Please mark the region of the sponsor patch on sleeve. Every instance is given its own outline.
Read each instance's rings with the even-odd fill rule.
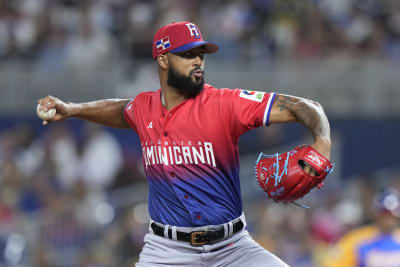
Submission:
[[[258,102],[262,102],[263,98],[265,94],[265,92],[253,91],[245,90],[241,90],[240,94],[239,96],[246,99]]]

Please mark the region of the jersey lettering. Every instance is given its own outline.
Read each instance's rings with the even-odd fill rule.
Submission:
[[[185,164],[190,164],[188,163],[192,164],[193,163],[192,158],[190,152],[190,150],[188,146],[184,146],[183,148],[182,146],[182,152],[184,159]]]
[[[170,164],[173,165],[174,164],[173,159],[172,150],[170,145],[168,148],[169,154]]]
[[[196,165],[198,165],[198,160],[199,158],[202,164],[206,163],[205,162],[204,160],[204,156],[202,147],[199,147],[199,151],[194,147],[192,147],[193,152],[194,156],[194,160]]]
[[[181,153],[180,149],[181,150],[179,146],[174,146],[174,154],[175,158],[174,158],[176,165],[178,165],[182,164],[182,156],[180,155]]]
[[[161,163],[164,165],[168,165],[168,162],[167,151],[166,147],[163,147],[163,149],[164,153],[162,154],[161,155]],[[159,147],[160,152],[161,151],[161,147]]]
[[[197,146],[192,144],[194,142],[187,142],[193,145],[188,146],[168,145],[166,141],[166,146],[154,145],[157,142],[149,142],[152,144],[148,146],[148,142],[142,143],[143,147],[143,155],[146,167],[148,166],[157,164],[170,165],[195,164],[195,165],[206,164],[211,166],[216,167],[215,155],[214,154],[213,146],[211,142],[202,142],[198,141]]]
[[[206,152],[207,162],[210,162],[210,156],[211,158],[211,162],[213,162],[213,166],[215,167],[215,159],[213,150],[212,145],[212,143],[210,142],[204,142],[205,152]]]
[[[146,148],[146,153],[147,151],[146,155],[148,159],[151,158],[152,160],[152,164],[155,164],[155,159],[154,152],[153,150],[154,146],[149,147],[151,148],[147,147]]]

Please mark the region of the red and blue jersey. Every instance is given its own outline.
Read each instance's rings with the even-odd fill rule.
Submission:
[[[149,213],[153,220],[164,224],[187,227],[221,224],[232,220],[242,214],[242,204],[239,179],[239,155],[238,148],[239,136],[249,130],[269,123],[269,114],[276,94],[236,89],[218,89],[206,84],[202,92],[193,99],[188,99],[169,111],[161,103],[161,91],[141,93],[125,107],[124,114],[127,121],[140,138],[143,154],[143,162],[149,186]]]

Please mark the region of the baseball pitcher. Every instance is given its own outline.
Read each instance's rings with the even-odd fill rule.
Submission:
[[[276,201],[291,202],[303,196],[315,187],[319,187],[330,170],[330,127],[321,105],[311,100],[270,92],[261,92],[239,89],[217,88],[204,82],[204,55],[217,52],[218,47],[216,43],[204,40],[198,27],[191,22],[183,21],[165,25],[155,33],[153,43],[153,58],[158,68],[161,89],[142,93],[131,99],[112,99],[78,104],[64,102],[54,97],[48,96],[39,100],[40,111],[44,113],[52,109],[56,110],[55,115],[45,119],[44,124],[71,117],[75,117],[113,127],[131,129],[139,136],[143,154],[143,161],[149,186],[149,212],[151,219],[149,230],[144,239],[145,243],[137,267],[153,266],[252,266],[284,267],[288,265],[255,242],[246,230],[246,222],[242,207],[239,179],[239,163],[238,144],[240,135],[252,129],[277,123],[299,122],[309,129],[314,137],[314,143],[310,146],[299,147],[288,153],[271,157],[261,155],[256,168],[257,178],[269,197]]]

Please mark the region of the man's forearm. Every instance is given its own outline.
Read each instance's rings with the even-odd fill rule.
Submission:
[[[322,106],[318,103],[313,101],[307,100],[302,100],[295,104],[293,111],[294,115],[297,119],[297,121],[304,125],[310,130],[313,135],[315,140],[321,139],[324,141],[330,142],[330,127],[329,122],[323,110]]]
[[[286,114],[279,120],[288,121],[296,121],[301,123],[309,129],[313,135],[316,140],[321,139],[330,142],[330,128],[328,120],[325,114],[321,105],[317,102],[301,98],[291,96],[283,95],[279,95],[275,101],[276,106],[282,114]]]
[[[68,103],[69,108],[69,112],[68,112],[71,117],[75,117],[87,120],[108,126],[119,128],[129,128],[129,124],[125,121],[123,113],[125,107],[130,100],[124,99],[105,99],[107,100],[102,100],[78,104],[74,103]]]

